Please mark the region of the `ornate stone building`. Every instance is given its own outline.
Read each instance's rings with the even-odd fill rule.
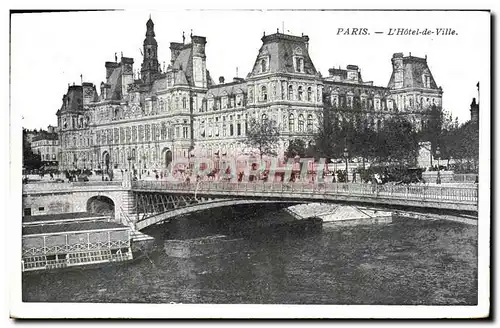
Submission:
[[[134,59],[121,56],[120,61],[106,62],[106,82],[101,82],[99,94],[92,83],[69,86],[57,115],[62,153],[60,164],[61,170],[78,168],[163,169],[175,158],[210,157],[232,156],[250,152],[245,145],[246,133],[250,119],[264,120],[273,119],[281,130],[278,153],[282,155],[290,140],[296,138],[311,140],[317,128],[319,118],[325,108],[338,111],[340,119],[354,109],[363,111],[369,123],[379,127],[389,115],[404,114],[417,125],[425,120],[425,112],[432,103],[440,106],[442,91],[436,85],[425,59],[397,54],[393,56],[393,73],[387,88],[375,86],[370,82],[363,82],[358,66],[348,65],[347,70],[329,69],[330,75],[325,78],[317,71],[308,52],[309,36],[294,36],[280,33],[264,36],[252,70],[245,78],[235,78],[230,82],[225,82],[222,76],[215,85],[207,69],[205,50],[206,37],[190,35],[190,43],[183,42],[170,44],[171,56],[170,64],[161,70],[153,22],[149,18],[143,45],[143,59],[140,72],[133,69]]]

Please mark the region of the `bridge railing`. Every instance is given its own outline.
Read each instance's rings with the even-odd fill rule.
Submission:
[[[93,187],[106,189],[119,187],[123,185],[121,181],[94,181],[92,182],[80,182],[58,183],[50,183],[46,182],[42,183],[33,183],[23,184],[22,187],[23,193],[41,192],[48,191],[60,191],[75,190],[85,188]]]
[[[442,201],[451,202],[455,201],[471,203],[477,203],[478,197],[478,191],[477,186],[473,187],[452,187],[428,185],[383,185],[348,183],[318,183],[314,184],[308,183],[266,183],[262,182],[248,183],[213,182],[207,181],[195,183],[186,183],[182,184],[165,181],[135,181],[131,184],[133,189],[154,190],[159,190],[183,191],[191,193],[196,192],[216,192],[239,193],[249,194],[253,193],[286,194],[287,196],[291,194],[319,194],[332,195],[337,194],[342,195],[365,196],[385,198],[431,201]]]

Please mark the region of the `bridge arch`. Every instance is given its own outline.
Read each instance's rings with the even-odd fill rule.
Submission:
[[[86,211],[90,213],[97,213],[102,214],[109,215],[114,218],[115,214],[115,209],[116,205],[112,198],[105,196],[101,195],[97,195],[92,197],[87,200],[86,207]]]
[[[190,214],[211,209],[226,207],[231,207],[243,205],[250,205],[255,204],[255,205],[278,204],[283,205],[283,207],[300,204],[308,203],[308,201],[273,200],[253,199],[213,199],[179,208],[178,208],[154,215],[138,221],[136,224],[136,230],[142,230],[153,225],[179,217],[183,215]]]

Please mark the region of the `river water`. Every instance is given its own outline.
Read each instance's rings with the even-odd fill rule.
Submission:
[[[448,221],[395,218],[392,223],[345,227],[333,227],[325,224],[322,232],[313,235],[278,237],[260,232],[256,235],[248,234],[244,237],[235,233],[234,225],[246,217],[232,214],[231,219],[203,221],[199,218],[175,221],[156,229],[159,251],[131,262],[91,269],[29,274],[23,276],[23,301],[44,302],[96,302],[181,303],[334,304],[477,304],[477,227]],[[170,257],[164,248],[172,244],[172,239],[183,240],[184,245],[210,239],[204,246],[203,256]],[[269,210],[264,213],[253,213],[263,219],[283,216],[279,210]],[[227,217],[229,213],[216,213],[215,217]]]

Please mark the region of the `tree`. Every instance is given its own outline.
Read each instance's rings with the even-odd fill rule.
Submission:
[[[318,132],[315,137],[315,144],[316,154],[321,157],[328,159],[340,157],[345,146],[345,141],[346,133],[345,129],[342,129],[336,118],[336,112],[325,106],[323,113],[319,118]]]
[[[27,170],[31,170],[38,169],[41,167],[42,163],[40,154],[37,154],[32,151],[31,145],[28,139],[28,130],[23,129],[23,168]]]
[[[447,120],[445,120],[442,108],[435,105],[432,105],[431,109],[429,113],[429,119],[428,124],[424,124],[421,131],[420,130],[419,137],[420,141],[430,141],[433,154],[435,154],[435,150],[436,150],[443,127],[444,123],[447,127]]]
[[[469,121],[455,129],[449,130],[445,136],[446,138],[441,139],[441,148],[444,148],[445,152],[443,155],[447,155],[455,160],[456,163],[455,172],[465,173],[478,172],[479,154],[479,124]]]
[[[385,122],[383,127],[378,132],[378,136],[376,153],[376,157],[382,162],[393,163],[406,166],[413,166],[418,155],[418,136],[411,123],[403,118],[391,118]]]
[[[252,148],[258,150],[261,160],[264,155],[268,155],[276,156],[276,150],[279,139],[279,130],[275,121],[270,119],[265,119],[258,121],[252,118],[248,126],[247,135],[247,145]]]
[[[293,158],[297,155],[301,157],[305,156],[306,152],[306,146],[305,142],[301,139],[291,139],[287,149],[285,153],[285,157],[288,158]]]

